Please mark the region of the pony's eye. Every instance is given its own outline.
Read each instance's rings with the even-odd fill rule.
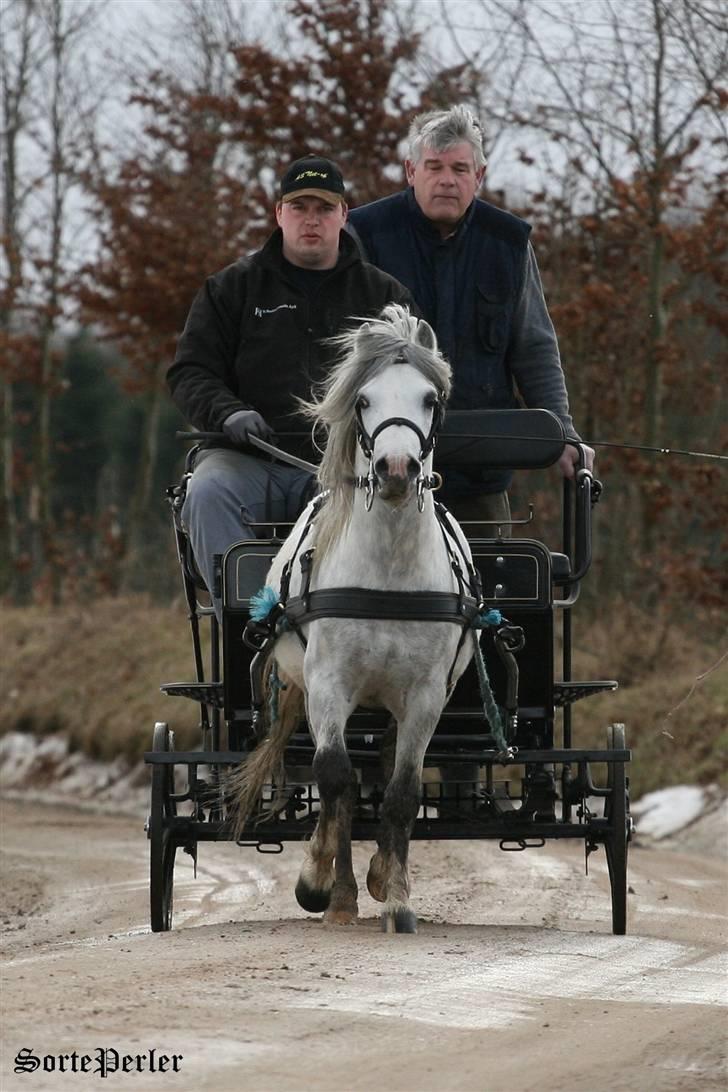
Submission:
[[[367,409],[370,404],[368,399],[363,395],[359,395],[356,401],[356,408],[361,411]]]
[[[438,403],[438,399],[436,394],[432,393],[428,393],[424,399],[424,404],[425,408],[434,409]]]

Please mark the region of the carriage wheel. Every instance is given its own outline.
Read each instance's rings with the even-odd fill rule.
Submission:
[[[171,930],[173,898],[173,877],[176,847],[168,822],[176,815],[176,806],[172,798],[174,783],[174,766],[161,764],[152,766],[151,808],[148,827],[150,843],[150,906],[151,926],[153,933]],[[152,750],[157,753],[173,751],[175,738],[165,722],[159,722],[155,725]]]
[[[608,774],[607,787],[612,791],[606,799],[605,816],[610,822],[610,830],[605,845],[611,888],[612,914],[612,926],[614,935],[624,935],[626,931],[627,901],[627,862],[630,827],[627,785],[624,762],[608,763]],[[608,727],[607,750],[620,750],[626,748],[624,724],[615,724]]]

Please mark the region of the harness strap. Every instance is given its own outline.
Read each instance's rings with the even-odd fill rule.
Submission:
[[[312,504],[311,511],[297,543],[295,551],[286,564],[282,573],[279,598],[282,603],[286,602],[288,594],[294,561],[298,555],[302,545],[307,536],[316,516],[328,497],[328,490],[316,496]]]
[[[329,617],[455,623],[468,628],[481,610],[476,598],[445,592],[411,591],[385,591],[354,587],[310,590],[304,595],[290,597],[284,607],[285,616],[294,627],[322,618]]]
[[[468,574],[467,588],[472,596],[482,602],[482,584],[479,572],[470,561],[465,553],[452,525],[450,514],[447,509],[441,502],[435,501],[434,506],[436,516],[441,530],[446,551],[454,574],[457,580],[461,596],[464,591],[464,585],[461,566],[450,543],[451,540],[464,564]]]

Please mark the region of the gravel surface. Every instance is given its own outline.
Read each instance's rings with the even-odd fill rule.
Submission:
[[[412,845],[413,904],[421,919],[417,936],[385,936],[363,882],[372,845],[355,845],[355,865],[362,887],[358,925],[332,928],[297,908],[293,892],[302,847],[290,844],[281,856],[266,856],[227,843],[202,845],[196,880],[189,857],[179,853],[175,876],[175,928],[170,934],[148,932],[147,844],[139,818],[11,800],[2,805],[2,842],[3,1020],[0,1086],[4,1092],[73,1089],[196,1089],[220,1092],[436,1092],[459,1089],[492,1092],[726,1089],[728,886],[725,807],[717,807],[673,837],[650,844],[638,838],[630,854],[629,935],[611,936],[609,889],[603,850],[591,856],[586,877],[582,846],[549,843],[544,849],[505,854],[492,842],[419,842]],[[13,1072],[22,1051],[28,1071]]]

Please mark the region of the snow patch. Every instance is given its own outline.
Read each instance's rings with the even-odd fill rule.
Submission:
[[[655,791],[647,794],[634,804],[631,809],[636,825],[638,835],[660,840],[676,833],[697,820],[714,802],[715,792],[698,786],[682,785]]]
[[[144,814],[148,806],[149,788],[149,774],[143,762],[133,766],[121,756],[109,764],[95,761],[82,753],[70,750],[67,739],[62,734],[39,738],[26,733],[10,732],[0,737],[0,790],[9,797],[20,795],[48,803],[64,802],[135,814]]]

